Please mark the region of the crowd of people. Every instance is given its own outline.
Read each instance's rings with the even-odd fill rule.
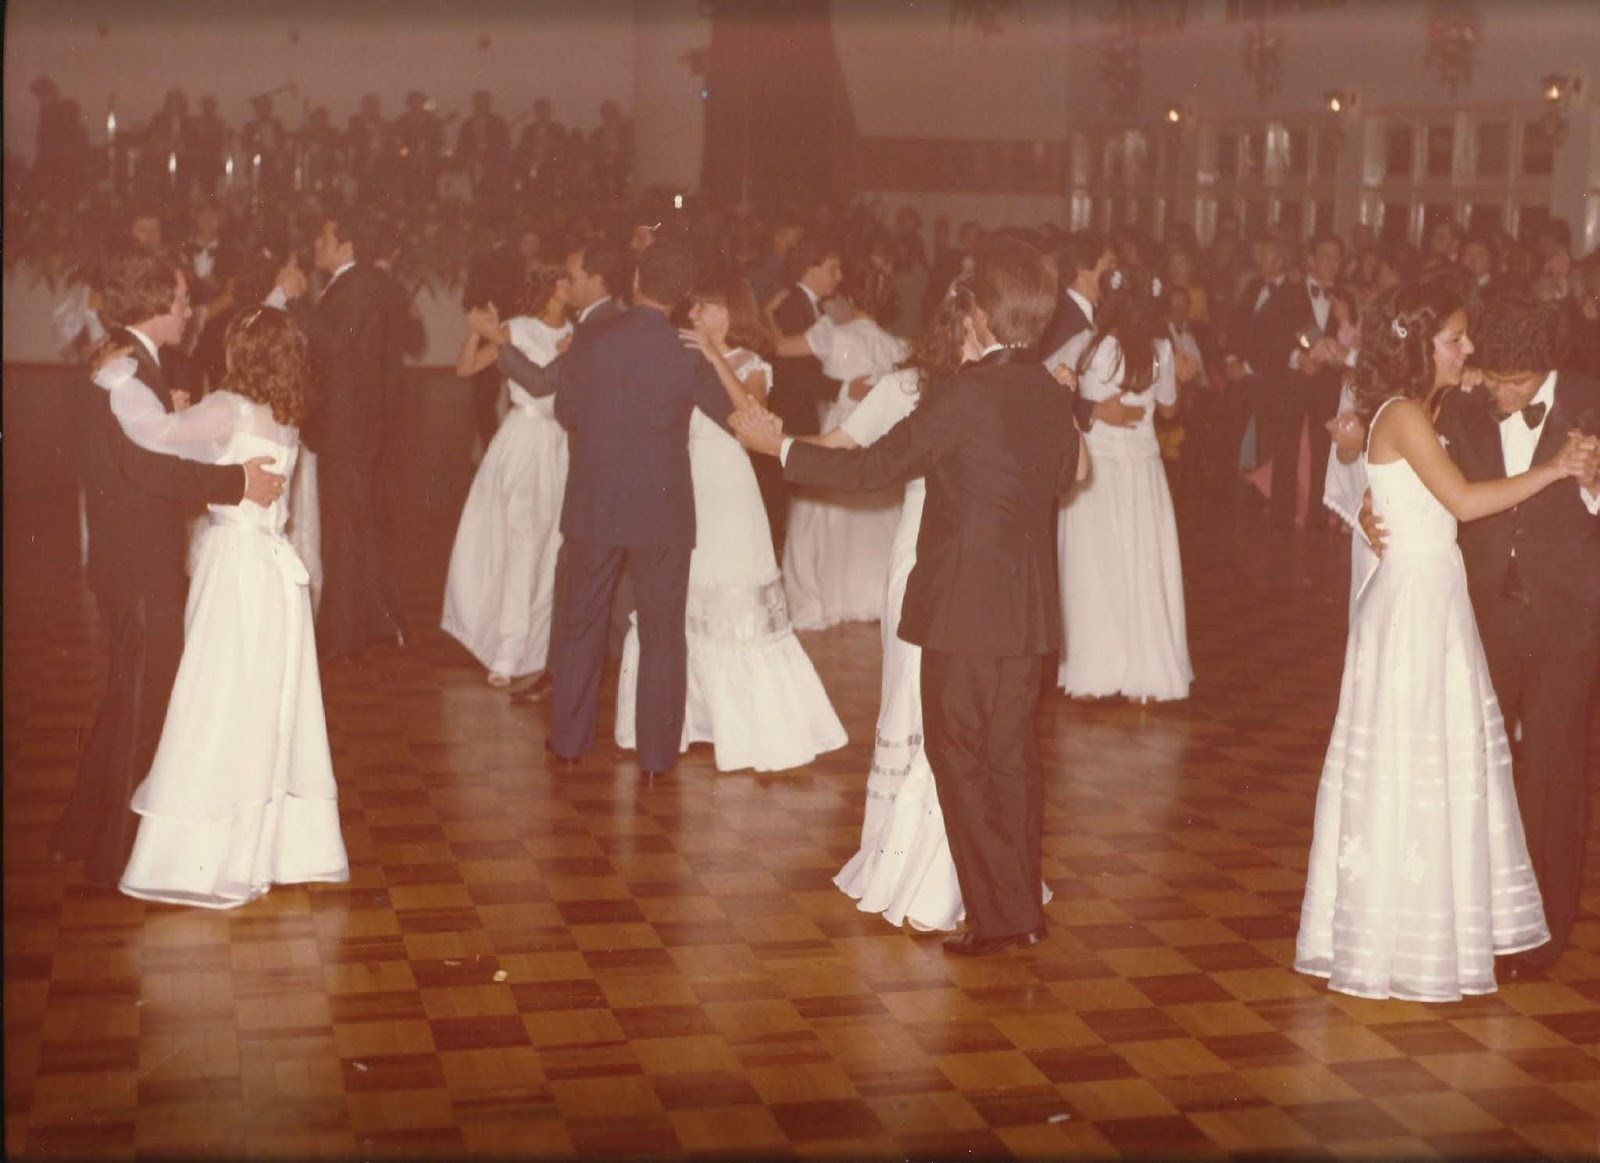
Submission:
[[[628,192],[633,150],[631,125],[613,100],[601,103],[598,126],[588,131],[559,122],[547,97],[509,120],[495,109],[493,95],[485,89],[472,93],[469,112],[441,115],[436,100],[418,89],[406,92],[403,113],[387,118],[379,94],[366,93],[341,129],[327,107],[306,105],[301,125],[291,128],[277,115],[273,100],[282,90],[252,96],[248,121],[233,126],[221,114],[215,96],[202,96],[193,110],[183,89],[168,90],[159,109],[144,122],[108,120],[106,144],[94,148],[81,108],[48,77],[38,77],[29,87],[39,106],[33,163],[17,187],[27,201],[79,207],[103,181],[120,197],[169,198],[180,206],[237,191],[267,201],[307,192],[367,206],[395,200],[414,208],[440,197],[440,179],[455,178],[459,195],[494,213],[503,213],[514,198],[550,203],[576,197],[610,203]]]
[[[1229,218],[1206,248],[1180,227],[1159,244],[1139,233],[956,227],[864,206],[767,215],[640,204],[607,218],[552,204],[522,218],[492,215],[463,267],[468,330],[455,370],[473,383],[483,449],[452,552],[440,623],[513,699],[548,702],[551,762],[577,766],[594,747],[608,651],[620,654],[614,736],[648,779],[665,776],[690,744],[710,743],[718,770],[797,768],[847,740],[800,638],[800,594],[842,611],[864,586],[883,635],[884,678],[860,849],[836,879],[865,909],[928,930],[968,926],[949,951],[982,956],[1045,940],[1040,830],[1043,784],[1031,713],[1043,686],[1079,699],[1183,700],[1192,686],[1177,514],[1261,504],[1271,530],[1356,528],[1347,669],[1320,792],[1297,966],[1355,994],[1443,1000],[1494,989],[1496,955],[1516,974],[1549,967],[1576,921],[1585,829],[1583,713],[1600,663],[1600,310],[1600,260],[1575,258],[1563,223],[1520,242],[1435,228],[1423,253],[1393,241],[1244,237]],[[55,849],[88,860],[89,878],[153,900],[232,907],[282,882],[346,876],[317,672],[408,637],[377,531],[384,414],[420,325],[397,271],[409,241],[359,206],[311,196],[283,246],[252,239],[227,262],[228,206],[199,202],[184,250],[162,248],[160,215],[137,216],[96,284],[62,305],[62,340],[89,353],[99,391],[85,475],[91,579],[108,619],[111,681]],[[203,757],[220,726],[261,739],[262,768],[217,787]],[[187,544],[183,501],[210,504],[201,532]],[[796,578],[828,553],[868,565]],[[869,527],[878,558],[838,551]]]

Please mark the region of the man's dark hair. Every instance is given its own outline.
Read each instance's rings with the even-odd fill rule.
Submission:
[[[786,266],[788,277],[796,281],[800,280],[806,272],[824,264],[829,257],[842,257],[843,251],[834,240],[813,234],[807,234],[792,248],[787,257]]]
[[[1491,298],[1486,304],[1473,336],[1475,351],[1473,363],[1490,373],[1532,372],[1545,373],[1559,366],[1565,338],[1563,313],[1560,308],[1522,295],[1505,295]]]
[[[1032,347],[1038,343],[1055,310],[1058,287],[1056,275],[1036,248],[1015,238],[1002,236],[991,239],[977,255],[972,287],[975,303],[986,313],[989,329],[997,341],[1008,346]]]
[[[370,221],[358,215],[349,213],[339,216],[329,216],[328,221],[333,222],[335,240],[341,244],[348,242],[352,244],[352,258],[358,261],[369,262],[380,257],[377,251],[376,230]]]
[[[1318,248],[1327,243],[1332,243],[1340,247],[1341,255],[1345,252],[1345,245],[1343,241],[1338,235],[1328,231],[1323,231],[1315,234],[1309,238],[1305,244],[1305,252],[1308,256],[1314,255]]]
[[[1092,230],[1082,230],[1070,234],[1065,241],[1058,257],[1059,271],[1063,282],[1072,282],[1080,272],[1093,270],[1102,256],[1109,248],[1109,241],[1104,235]]]
[[[171,250],[129,247],[113,259],[107,271],[102,294],[101,312],[106,322],[114,326],[125,327],[165,315],[172,309],[183,264]]]
[[[640,295],[674,310],[692,290],[696,277],[696,266],[692,250],[683,243],[674,240],[657,243],[646,249],[638,260],[638,290]]]
[[[607,293],[613,296],[623,295],[626,289],[625,273],[628,268],[628,262],[621,250],[606,240],[591,240],[572,249],[581,253],[583,270],[589,274],[599,276],[604,283]]]

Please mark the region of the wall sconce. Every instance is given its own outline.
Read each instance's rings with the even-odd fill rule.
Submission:
[[[1573,101],[1582,93],[1583,85],[1581,78],[1563,74],[1549,74],[1540,79],[1541,93],[1546,104],[1546,110],[1540,120],[1544,130],[1554,143],[1559,144],[1564,138],[1567,126],[1566,114]]]
[[[1177,126],[1189,119],[1188,111],[1181,105],[1177,103],[1172,103],[1165,106],[1164,119],[1169,126]]]
[[[1357,102],[1357,96],[1353,91],[1331,90],[1324,94],[1325,106],[1330,113],[1340,115],[1353,111]]]

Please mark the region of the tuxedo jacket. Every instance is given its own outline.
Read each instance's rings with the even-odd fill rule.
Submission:
[[[375,459],[381,446],[384,412],[403,369],[390,283],[382,270],[359,261],[330,284],[317,305],[311,328],[309,346],[313,386],[312,414],[304,432],[306,443],[318,452],[364,460]]]
[[[927,492],[915,564],[907,583],[898,633],[904,641],[944,652],[974,656],[1015,657],[1047,654],[1061,646],[1061,607],[1054,533],[1060,494],[1074,482],[1080,440],[1072,411],[1072,398],[1038,361],[1003,349],[931,386],[915,411],[871,446],[847,452],[797,441],[789,447],[784,476],[796,484],[855,491],[875,490],[902,479],[924,474]]]
[[[1255,353],[1249,360],[1257,375],[1271,386],[1296,387],[1303,385],[1312,390],[1331,391],[1336,398],[1343,378],[1343,367],[1326,367],[1309,376],[1289,366],[1290,356],[1299,346],[1299,335],[1304,329],[1317,329],[1313,300],[1303,280],[1284,283],[1273,292],[1255,321],[1256,338],[1251,342]],[[1328,319],[1331,327],[1335,318],[1330,304]]]
[[[1268,311],[1274,296],[1285,284],[1281,284],[1269,295],[1258,311],[1256,305],[1265,281],[1258,276],[1251,275],[1229,309],[1223,332],[1218,337],[1218,347],[1223,356],[1233,356],[1247,363],[1258,377],[1266,374],[1268,361],[1273,357],[1266,350],[1263,323],[1270,318]],[[1287,372],[1287,354],[1284,354],[1284,367]]]
[[[104,600],[150,597],[182,604],[185,591],[189,512],[203,504],[236,504],[244,497],[245,477],[243,466],[203,464],[149,451],[134,443],[125,433],[110,407],[110,393],[87,379],[81,383],[84,444],[83,479],[89,535],[88,577],[91,589]],[[167,395],[158,367],[142,346],[130,337],[139,377],[167,403]]]
[[[1575,636],[1600,633],[1600,518],[1589,513],[1573,480],[1557,482],[1510,510],[1459,525],[1459,538],[1474,606],[1484,611],[1501,593],[1514,549],[1518,564],[1518,575],[1539,623],[1570,627]],[[1454,461],[1469,481],[1504,479],[1507,474],[1496,415],[1487,391],[1446,393],[1436,424]],[[1572,427],[1600,434],[1600,381],[1563,372],[1558,374],[1553,403],[1542,428],[1531,464],[1539,465],[1555,456]]]
[[[820,406],[836,398],[840,384],[825,375],[820,360],[810,354],[803,356],[774,358],[773,363],[773,383],[769,395],[768,407],[783,420],[785,432],[791,435],[814,435],[820,431]],[[785,337],[804,334],[821,316],[803,289],[795,284],[773,313],[774,322]]]
[[[1093,324],[1076,300],[1063,290],[1059,295],[1056,309],[1038,346],[1038,352],[1041,359],[1046,359],[1056,352],[1076,335],[1084,331],[1092,330]]]
[[[694,546],[695,516],[687,431],[696,406],[724,426],[732,409],[730,397],[703,354],[685,347],[669,318],[655,307],[637,306],[600,321],[592,318],[574,333],[572,345],[559,361],[563,365],[555,395],[555,415],[568,431],[569,466],[561,518],[562,535],[607,546]]]
[[[536,399],[555,395],[561,372],[562,360],[560,356],[541,367],[510,343],[501,344],[497,360],[498,368],[508,378]],[[627,309],[613,296],[597,304],[586,318],[575,324],[574,335],[591,325],[623,314]]]

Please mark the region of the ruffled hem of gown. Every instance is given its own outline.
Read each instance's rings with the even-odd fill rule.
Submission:
[[[337,800],[282,794],[263,802],[238,805],[235,815],[209,820],[184,820],[143,812],[133,850],[119,887],[124,894],[144,900],[218,909],[236,908],[266,894],[274,885],[349,881],[349,866],[340,828]]]
[[[682,750],[699,741],[713,744],[717,770],[780,771],[802,766],[825,752],[844,746],[849,739],[808,656],[791,630],[764,640],[729,642],[689,635],[687,694]],[[631,628],[624,646],[618,689],[616,743],[626,749],[636,748],[637,683],[639,662],[637,628]]]

